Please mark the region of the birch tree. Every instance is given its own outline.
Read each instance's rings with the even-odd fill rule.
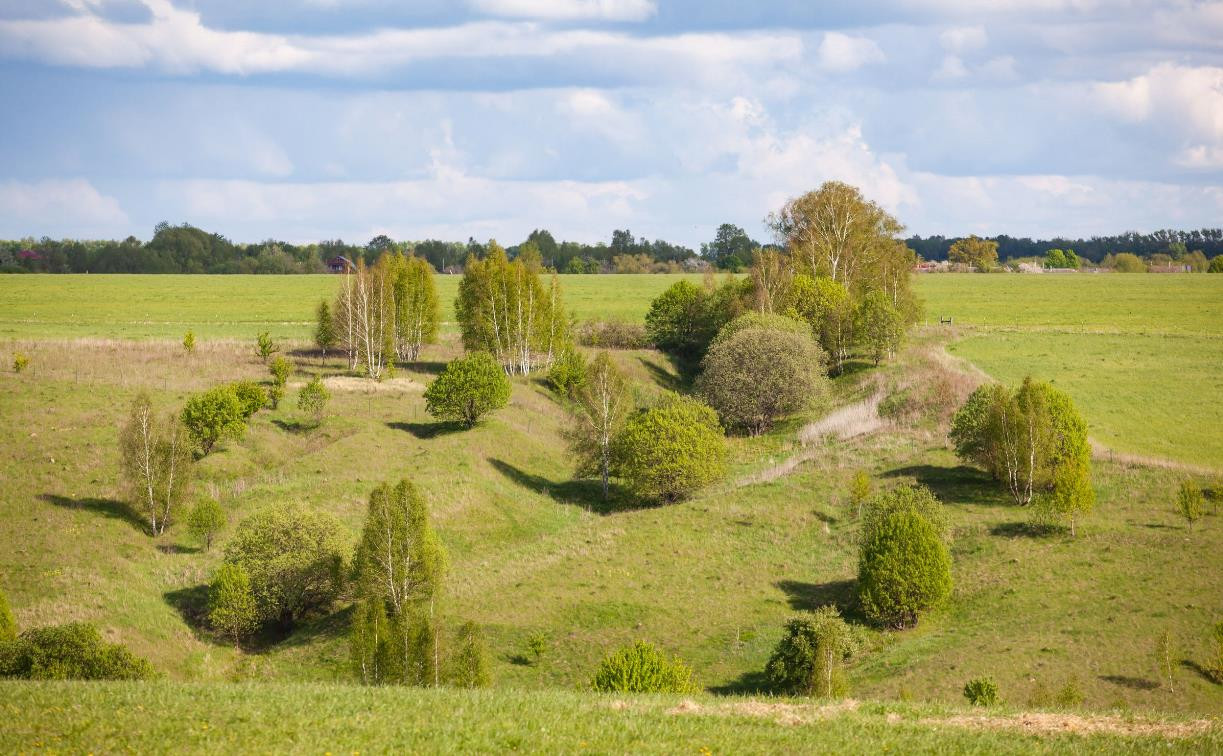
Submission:
[[[612,442],[633,407],[626,380],[606,352],[600,352],[588,367],[586,379],[575,395],[577,407],[574,425],[570,436],[571,448],[578,461],[578,474],[583,475],[598,473],[601,479],[604,500],[608,497],[609,478],[612,461]]]
[[[385,377],[393,371],[392,360],[395,348],[394,261],[390,255],[383,255],[375,265],[369,267],[359,258],[344,279],[335,307],[335,317],[340,323],[338,330],[349,360],[349,368],[376,380]]]
[[[185,499],[192,475],[192,460],[191,443],[178,417],[173,415],[161,422],[157,421],[149,395],[141,393],[133,401],[128,419],[120,433],[121,468],[122,476],[132,502],[148,522],[150,535],[157,536],[163,533],[173,513]]]
[[[394,301],[394,341],[396,358],[401,361],[414,361],[418,359],[423,346],[435,342],[440,318],[433,268],[427,261],[414,255],[406,257],[397,254],[394,265],[393,295]]]

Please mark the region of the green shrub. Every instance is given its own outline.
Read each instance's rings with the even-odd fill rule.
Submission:
[[[1085,697],[1076,678],[1072,677],[1057,691],[1053,698],[1054,705],[1060,708],[1072,708],[1077,707],[1083,704]]]
[[[743,309],[744,294],[752,292],[753,284],[750,279],[737,280],[729,279],[721,287],[712,290],[700,287],[686,280],[678,281],[653,300],[645,318],[647,337],[656,347],[673,358],[682,372],[691,375],[699,365],[713,339],[721,328]]]
[[[321,423],[330,394],[320,376],[316,375],[299,391],[297,406],[298,410],[310,414],[316,425]]]
[[[584,321],[575,328],[575,341],[584,346],[611,349],[647,349],[653,346],[643,324],[614,321]]]
[[[256,353],[264,363],[267,363],[272,354],[280,351],[280,347],[274,341],[270,336],[269,332],[264,331],[258,334],[256,340]]]
[[[133,655],[123,645],[104,642],[95,626],[85,623],[72,623],[63,625],[32,629],[23,633],[15,640],[0,645],[0,676],[20,679],[41,680],[144,680],[154,677],[154,670],[148,662]]]
[[[244,420],[248,420],[268,403],[268,396],[263,387],[252,381],[239,381],[230,385],[241,406],[241,415]]]
[[[0,593],[0,643],[16,640],[17,632],[17,626],[6,597],[2,590]]]
[[[633,493],[642,498],[668,502],[679,500],[699,488],[725,476],[728,453],[725,439],[714,410],[694,399],[672,394],[664,397],[658,406],[637,412],[628,418],[612,443],[613,471]]]
[[[213,629],[237,644],[256,630],[259,624],[259,614],[249,576],[240,564],[222,563],[214,577],[209,589],[208,620]]]
[[[532,633],[528,638],[527,645],[530,652],[534,657],[537,665],[541,661],[549,646],[547,634],[541,631]]]
[[[293,362],[283,356],[277,356],[269,363],[269,372],[272,376],[274,385],[284,387],[295,368]]]
[[[15,353],[13,357],[13,361],[12,365],[14,373],[22,373],[30,365],[30,359],[25,353]]]
[[[1177,495],[1177,511],[1187,523],[1187,528],[1191,530],[1194,523],[1201,518],[1204,512],[1204,498],[1201,488],[1197,482],[1191,479],[1186,479],[1180,484]]]
[[[710,349],[729,340],[740,332],[751,329],[761,329],[784,332],[802,336],[813,337],[813,329],[809,324],[795,318],[773,313],[763,313],[752,311],[738,316],[726,323],[717,333],[710,345]]]
[[[919,613],[942,602],[951,592],[950,554],[939,526],[923,513],[925,496],[920,489],[901,487],[879,497],[868,510],[864,519],[858,578],[858,598],[866,617],[880,624],[901,629],[916,623]]]
[[[203,455],[210,453],[216,444],[223,439],[240,437],[245,430],[243,411],[243,405],[231,386],[220,386],[188,398],[180,416],[189,436],[199,452]]]
[[[1115,271],[1119,273],[1143,273],[1147,271],[1147,265],[1141,258],[1132,253],[1122,252],[1113,256],[1113,266]]]
[[[205,550],[210,548],[215,534],[221,530],[227,522],[220,504],[213,498],[205,498],[198,501],[188,515],[187,524],[189,531],[202,543]]]
[[[548,380],[554,390],[563,395],[568,395],[577,390],[586,381],[587,365],[586,360],[575,348],[567,345],[556,358],[548,374]]]
[[[620,693],[691,693],[697,690],[691,669],[678,658],[670,658],[650,644],[640,641],[608,656],[602,661],[591,681],[591,688],[597,692]]]
[[[451,361],[442,372],[428,387],[424,393],[427,411],[436,418],[460,421],[468,427],[474,426],[485,414],[504,407],[509,401],[511,390],[510,382],[501,366],[486,352],[475,352],[465,357]]]
[[[871,494],[871,480],[869,474],[864,470],[857,470],[851,480],[849,488],[849,504],[858,519],[862,519],[864,506]]]
[[[465,622],[458,630],[455,645],[455,650],[449,659],[449,681],[451,685],[461,688],[484,688],[489,686],[492,682],[490,652],[483,633],[479,626],[473,622]]]
[[[861,302],[855,314],[855,333],[876,366],[886,357],[893,356],[898,349],[904,334],[904,320],[902,315],[883,291],[875,291],[866,295]]]
[[[825,356],[805,325],[787,318],[744,315],[732,321],[714,341],[702,362],[702,372],[697,381],[697,389],[729,428],[743,429],[755,436],[764,432],[778,419],[806,409],[825,398],[830,391],[824,375]],[[778,327],[737,327],[745,321],[782,322]],[[724,338],[723,334],[728,328],[737,329]]]
[[[273,385],[267,388],[268,403],[267,404],[268,408],[273,409],[277,409],[281,400],[283,399],[285,391],[284,387],[279,385]]]
[[[964,687],[963,694],[970,704],[974,706],[990,707],[996,705],[998,701],[998,688],[995,682],[989,677],[971,679]]]
[[[195,347],[195,337],[193,331],[189,330],[185,333],[182,343],[183,348],[187,354],[193,354]]]
[[[224,562],[242,567],[249,577],[260,623],[279,623],[287,628],[312,609],[328,607],[342,589],[344,556],[349,550],[338,521],[329,514],[292,504],[278,504],[262,509],[239,523],[232,539],[225,548]]]
[[[844,621],[835,607],[826,606],[818,609],[812,614],[794,618],[787,622],[785,632],[766,666],[766,675],[777,691],[782,693],[826,697],[841,695],[846,689],[842,666],[861,649],[860,641]]]

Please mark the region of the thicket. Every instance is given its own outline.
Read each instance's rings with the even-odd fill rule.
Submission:
[[[610,693],[691,693],[697,690],[692,671],[679,657],[670,657],[650,644],[640,641],[611,654],[603,659],[592,678],[590,686],[595,692]]]
[[[105,642],[95,626],[85,623],[72,623],[62,625],[31,629],[20,634],[16,639],[0,642],[0,677],[34,680],[144,680],[154,677],[154,670],[148,662],[134,655],[122,645]]]

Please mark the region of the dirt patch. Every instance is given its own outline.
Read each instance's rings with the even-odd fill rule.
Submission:
[[[1209,720],[1197,720],[1186,722],[1164,722],[1145,720],[1133,720],[1115,716],[1092,716],[1058,713],[1019,713],[1013,716],[964,715],[938,719],[921,719],[922,724],[958,727],[970,729],[1012,730],[1040,734],[1056,734],[1063,733],[1084,735],[1101,734],[1134,737],[1162,737],[1172,739],[1183,739],[1203,734],[1209,731],[1212,725]]]
[[[804,446],[829,436],[842,440],[846,440],[877,431],[885,425],[878,413],[879,405],[883,398],[883,393],[877,393],[864,400],[844,406],[805,426],[798,432],[798,440]]]
[[[373,393],[419,393],[423,391],[423,385],[409,378],[391,378],[378,381],[352,376],[333,376],[324,378],[324,384],[329,390],[344,392]]]
[[[751,700],[710,706],[703,706],[691,700],[686,700],[666,712],[674,716],[691,715],[716,716],[728,717],[733,716],[743,716],[762,719],[769,719],[780,725],[791,726],[808,724],[821,720],[842,715],[857,709],[859,703],[851,698],[837,703],[825,704],[797,704]]]

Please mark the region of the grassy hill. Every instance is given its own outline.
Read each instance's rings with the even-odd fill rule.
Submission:
[[[0,683],[0,707],[7,719],[0,727],[0,748],[9,753],[36,750],[156,752],[170,750],[196,752],[358,752],[701,753],[1062,753],[1207,753],[1223,748],[1223,735],[1209,720],[1102,715],[1038,714],[993,710],[988,715],[940,707],[850,701],[830,703],[658,696],[615,697],[560,691],[470,691],[369,688],[315,684]]]

